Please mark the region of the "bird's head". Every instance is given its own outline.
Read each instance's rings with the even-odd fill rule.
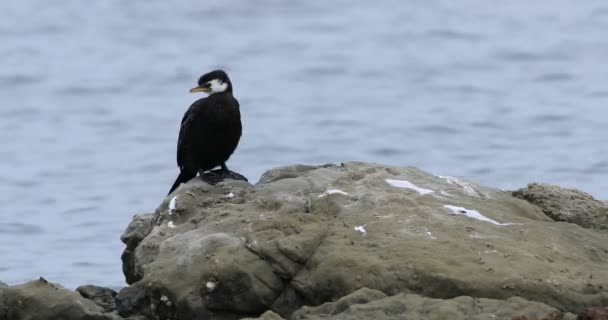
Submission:
[[[232,92],[232,86],[229,78],[227,74],[222,70],[215,70],[201,76],[198,81],[198,86],[190,90],[191,93],[198,92],[205,92],[210,94],[214,93],[223,92]]]

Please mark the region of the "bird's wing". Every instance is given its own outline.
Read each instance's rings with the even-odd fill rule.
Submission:
[[[196,114],[196,109],[202,107],[203,98],[202,99],[192,104],[189,108],[185,113],[182,119],[178,138],[177,149],[177,161],[178,167],[183,168],[185,160],[184,156],[188,151],[191,144],[188,133],[193,130],[194,122],[194,117]]]

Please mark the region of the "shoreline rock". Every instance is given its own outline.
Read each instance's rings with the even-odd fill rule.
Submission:
[[[604,203],[584,194],[553,186],[532,184],[513,193],[482,186],[463,178],[439,177],[408,166],[404,168],[351,161],[341,165],[306,166],[296,165],[267,171],[255,185],[239,180],[227,180],[211,185],[196,178],[181,186],[164,200],[155,212],[136,215],[121,237],[126,246],[122,256],[124,275],[129,286],[116,293],[95,287],[79,290],[105,308],[85,299],[102,316],[120,319],[238,319],[245,318],[274,319],[396,319],[431,314],[438,316],[451,314],[458,318],[535,319],[575,319],[574,314],[598,314],[608,303],[608,233],[603,226],[606,213],[601,208]],[[15,294],[0,285],[0,298]],[[109,296],[114,298],[116,310],[112,310]]]
[[[545,214],[553,220],[567,222],[579,225],[584,228],[589,228],[603,230],[608,230],[608,203],[604,201],[599,201],[593,198],[590,194],[574,189],[569,189],[544,183],[531,183],[526,187],[513,192],[513,196],[527,201],[541,208]]]
[[[102,307],[83,297],[79,293],[64,288],[57,284],[50,283],[42,277],[38,280],[31,281],[21,285],[0,287],[0,319],[9,319],[13,320],[24,319],[32,320],[63,319],[67,320],[78,319],[115,320],[123,319],[113,312],[108,312]]]

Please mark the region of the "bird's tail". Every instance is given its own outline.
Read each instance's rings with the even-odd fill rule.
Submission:
[[[193,173],[186,170],[182,170],[176,179],[168,194],[171,194],[181,183],[185,183],[196,176],[196,172],[195,170],[193,175]]]

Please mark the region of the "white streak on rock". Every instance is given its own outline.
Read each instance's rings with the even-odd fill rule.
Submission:
[[[440,176],[438,177],[447,181],[447,182],[451,184],[456,185],[462,188],[465,194],[476,197],[480,197],[481,194],[475,189],[471,183],[464,181],[461,180],[457,178],[449,176]]]
[[[169,207],[169,215],[173,215],[171,214],[175,213],[177,201],[177,196],[175,196],[170,200]]]
[[[435,191],[432,190],[419,187],[408,181],[404,180],[385,179],[387,180],[385,180],[389,185],[400,188],[405,188],[414,190],[420,194],[422,195],[429,194],[433,193]]]
[[[443,195],[447,196],[451,196],[450,197],[452,196],[448,193],[442,190],[441,191],[440,193]]]
[[[319,198],[323,197],[327,195],[336,194],[348,195],[348,193],[344,191],[337,189],[329,189],[317,197]]]
[[[356,231],[358,231],[364,234],[365,236],[366,232],[364,224],[363,226],[355,226],[354,229]]]
[[[485,216],[476,210],[468,209],[461,207],[450,205],[445,205],[442,207],[444,207],[451,210],[454,214],[460,215],[464,215],[481,221],[489,222],[493,224],[503,226],[507,225],[511,225],[513,223],[500,223]]]
[[[175,228],[175,224],[174,226],[173,221],[169,221],[167,225],[169,226],[167,227],[174,228]]]

